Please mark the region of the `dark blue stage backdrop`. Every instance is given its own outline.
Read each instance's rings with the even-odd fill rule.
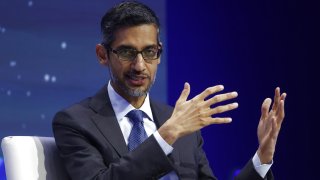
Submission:
[[[273,169],[276,179],[313,179],[308,167],[304,165],[309,163],[311,144],[309,129],[307,107],[300,104],[307,104],[307,95],[301,96],[308,84],[309,54],[308,40],[312,33],[306,31],[313,28],[309,26],[312,5],[295,0],[275,2],[254,0],[234,1],[151,1],[143,0],[155,10],[161,20],[162,28],[161,38],[164,45],[165,52],[162,57],[156,83],[151,92],[151,97],[174,105],[186,81],[191,84],[191,97],[203,91],[206,87],[221,84],[225,85],[225,91],[238,91],[239,95],[238,101],[240,108],[224,115],[233,117],[233,123],[226,125],[212,125],[202,131],[205,142],[204,147],[211,165],[217,177],[223,180],[232,179],[233,175],[253,156],[258,146],[256,133],[256,129],[260,115],[260,107],[264,98],[273,96],[274,87],[279,86],[289,94],[286,106],[287,115],[279,139]],[[29,135],[52,136],[51,124],[52,118],[56,111],[95,93],[108,79],[107,69],[99,65],[95,56],[95,46],[101,39],[99,26],[100,18],[108,8],[121,1],[85,0],[74,1],[24,0],[0,0],[0,138],[11,135]],[[0,180],[5,179],[3,161],[0,153]]]
[[[315,167],[319,167],[315,158],[319,153],[311,145],[319,142],[314,135],[319,115],[311,117],[312,109],[319,107],[315,99],[318,93],[314,87],[319,81],[312,81],[311,78],[316,79],[311,73],[312,62],[319,61],[319,54],[319,39],[315,40],[319,31],[319,16],[315,16],[319,11],[319,7],[307,0],[273,1],[250,0],[238,1],[214,1],[205,0],[201,1],[167,1],[168,55],[168,95],[169,103],[174,105],[183,87],[183,83],[187,81],[191,84],[191,97],[203,91],[206,87],[219,84],[225,85],[225,92],[235,90],[240,94],[236,101],[240,104],[238,109],[224,115],[233,117],[233,123],[226,125],[212,125],[202,131],[205,142],[204,148],[214,172],[219,179],[231,179],[233,172],[242,167],[254,154],[258,146],[256,131],[260,115],[260,106],[265,97],[273,97],[274,88],[280,86],[282,90],[288,93],[286,105],[286,117],[278,140],[273,169],[276,179],[317,179]]]

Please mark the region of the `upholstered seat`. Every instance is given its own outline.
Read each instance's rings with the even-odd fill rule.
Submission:
[[[56,147],[54,138],[52,137],[23,136],[9,136],[2,139],[1,145],[3,153],[5,165],[7,180],[65,180],[69,179],[65,170],[63,166]]]

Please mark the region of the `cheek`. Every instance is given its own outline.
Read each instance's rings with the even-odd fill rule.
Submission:
[[[119,76],[117,77],[122,77],[124,73],[125,71],[126,73],[125,67],[123,65],[115,63],[110,63],[109,66],[109,68],[111,68],[114,75]]]
[[[157,69],[157,65],[156,67],[152,67],[150,70],[150,74],[152,79],[154,79],[155,75],[156,77]]]

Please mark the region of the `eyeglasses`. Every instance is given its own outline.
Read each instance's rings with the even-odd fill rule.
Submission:
[[[118,59],[125,61],[134,61],[139,53],[142,55],[143,59],[147,61],[154,60],[158,59],[160,56],[162,52],[162,49],[160,45],[156,46],[147,47],[141,51],[139,51],[133,48],[120,48],[115,50],[110,47],[106,47],[108,50],[117,55]]]

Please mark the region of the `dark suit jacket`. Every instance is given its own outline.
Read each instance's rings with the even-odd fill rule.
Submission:
[[[95,179],[100,180],[124,180],[128,179],[133,180],[156,179],[173,170],[176,172],[180,179],[184,180],[189,179],[216,179],[212,172],[202,147],[203,141],[200,132],[193,133],[177,140],[173,145],[174,149],[170,155],[166,156],[155,139],[152,135],[133,151],[129,152],[126,145],[107,93],[107,85],[96,94],[96,95],[57,113],[53,121],[53,130],[57,145],[68,173],[72,179],[79,180]],[[150,101],[154,119],[158,128],[172,115],[172,107]],[[239,175],[240,179],[261,179],[254,169],[251,160]],[[267,174],[272,176],[271,172]]]

